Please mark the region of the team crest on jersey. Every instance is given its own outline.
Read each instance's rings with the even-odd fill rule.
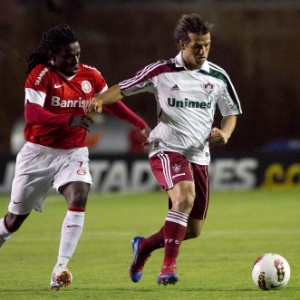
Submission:
[[[208,82],[209,83],[204,83],[203,86],[204,90],[209,94],[211,94],[213,92],[214,88],[214,84],[212,84]]]
[[[179,172],[181,168],[181,166],[177,164],[176,163],[173,167],[172,165],[172,169],[175,171],[173,172]]]
[[[90,93],[92,88],[91,83],[89,81],[85,80],[83,80],[81,85],[83,92],[88,93]]]

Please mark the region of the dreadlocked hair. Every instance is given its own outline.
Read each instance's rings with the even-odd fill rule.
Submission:
[[[62,24],[57,26],[42,34],[42,36],[37,52],[32,53],[27,60],[27,68],[26,73],[29,73],[36,65],[43,64],[47,66],[51,67],[51,53],[58,53],[60,46],[64,45],[78,41],[77,37],[75,33],[72,28],[65,24]]]

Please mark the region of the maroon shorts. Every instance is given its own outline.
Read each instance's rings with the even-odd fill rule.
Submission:
[[[149,158],[151,168],[160,186],[164,191],[173,188],[178,183],[184,181],[193,181],[195,185],[195,189],[196,195],[193,208],[190,214],[190,217],[202,220],[206,218],[209,201],[209,184],[208,165],[200,165],[189,162],[182,154],[175,152],[159,152]],[[169,199],[169,208],[171,208],[171,202]]]

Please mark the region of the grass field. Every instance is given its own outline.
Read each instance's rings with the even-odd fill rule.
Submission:
[[[212,192],[207,220],[200,238],[183,242],[177,263],[179,279],[177,285],[164,287],[157,284],[156,279],[162,263],[163,249],[155,251],[147,263],[142,280],[135,284],[130,281],[128,275],[128,267],[132,258],[130,240],[136,235],[149,235],[161,227],[167,211],[166,198],[163,192],[127,195],[115,194],[91,194],[87,208],[84,232],[74,255],[68,266],[74,277],[72,285],[59,292],[50,290],[49,284],[52,268],[56,262],[61,224],[66,212],[66,203],[58,196],[49,194],[43,214],[33,212],[23,226],[1,250],[0,263],[0,299],[48,299],[103,299],[108,300],[120,299],[187,300],[191,299],[216,300],[280,299],[285,300],[300,299],[300,189],[271,191],[261,190],[242,192]],[[251,273],[253,263],[258,256],[268,252],[279,253],[287,259],[291,268],[291,279],[284,289],[276,291],[261,291],[253,283]],[[0,215],[5,214],[9,197],[1,195],[0,200]]]

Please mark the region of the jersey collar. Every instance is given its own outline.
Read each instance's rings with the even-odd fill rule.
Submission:
[[[183,67],[184,69],[189,71],[189,70],[186,66],[182,56],[182,52],[180,51],[175,58],[175,63],[176,67],[181,67],[181,68]],[[210,68],[209,69],[209,65],[207,61],[206,60],[202,66],[201,66],[200,70],[202,70],[208,72],[209,72]],[[199,71],[198,69],[197,71]]]
[[[59,74],[60,76],[69,81],[73,79],[78,73],[78,72],[75,74],[71,76],[68,76],[64,74],[55,68],[54,67],[55,72]]]

